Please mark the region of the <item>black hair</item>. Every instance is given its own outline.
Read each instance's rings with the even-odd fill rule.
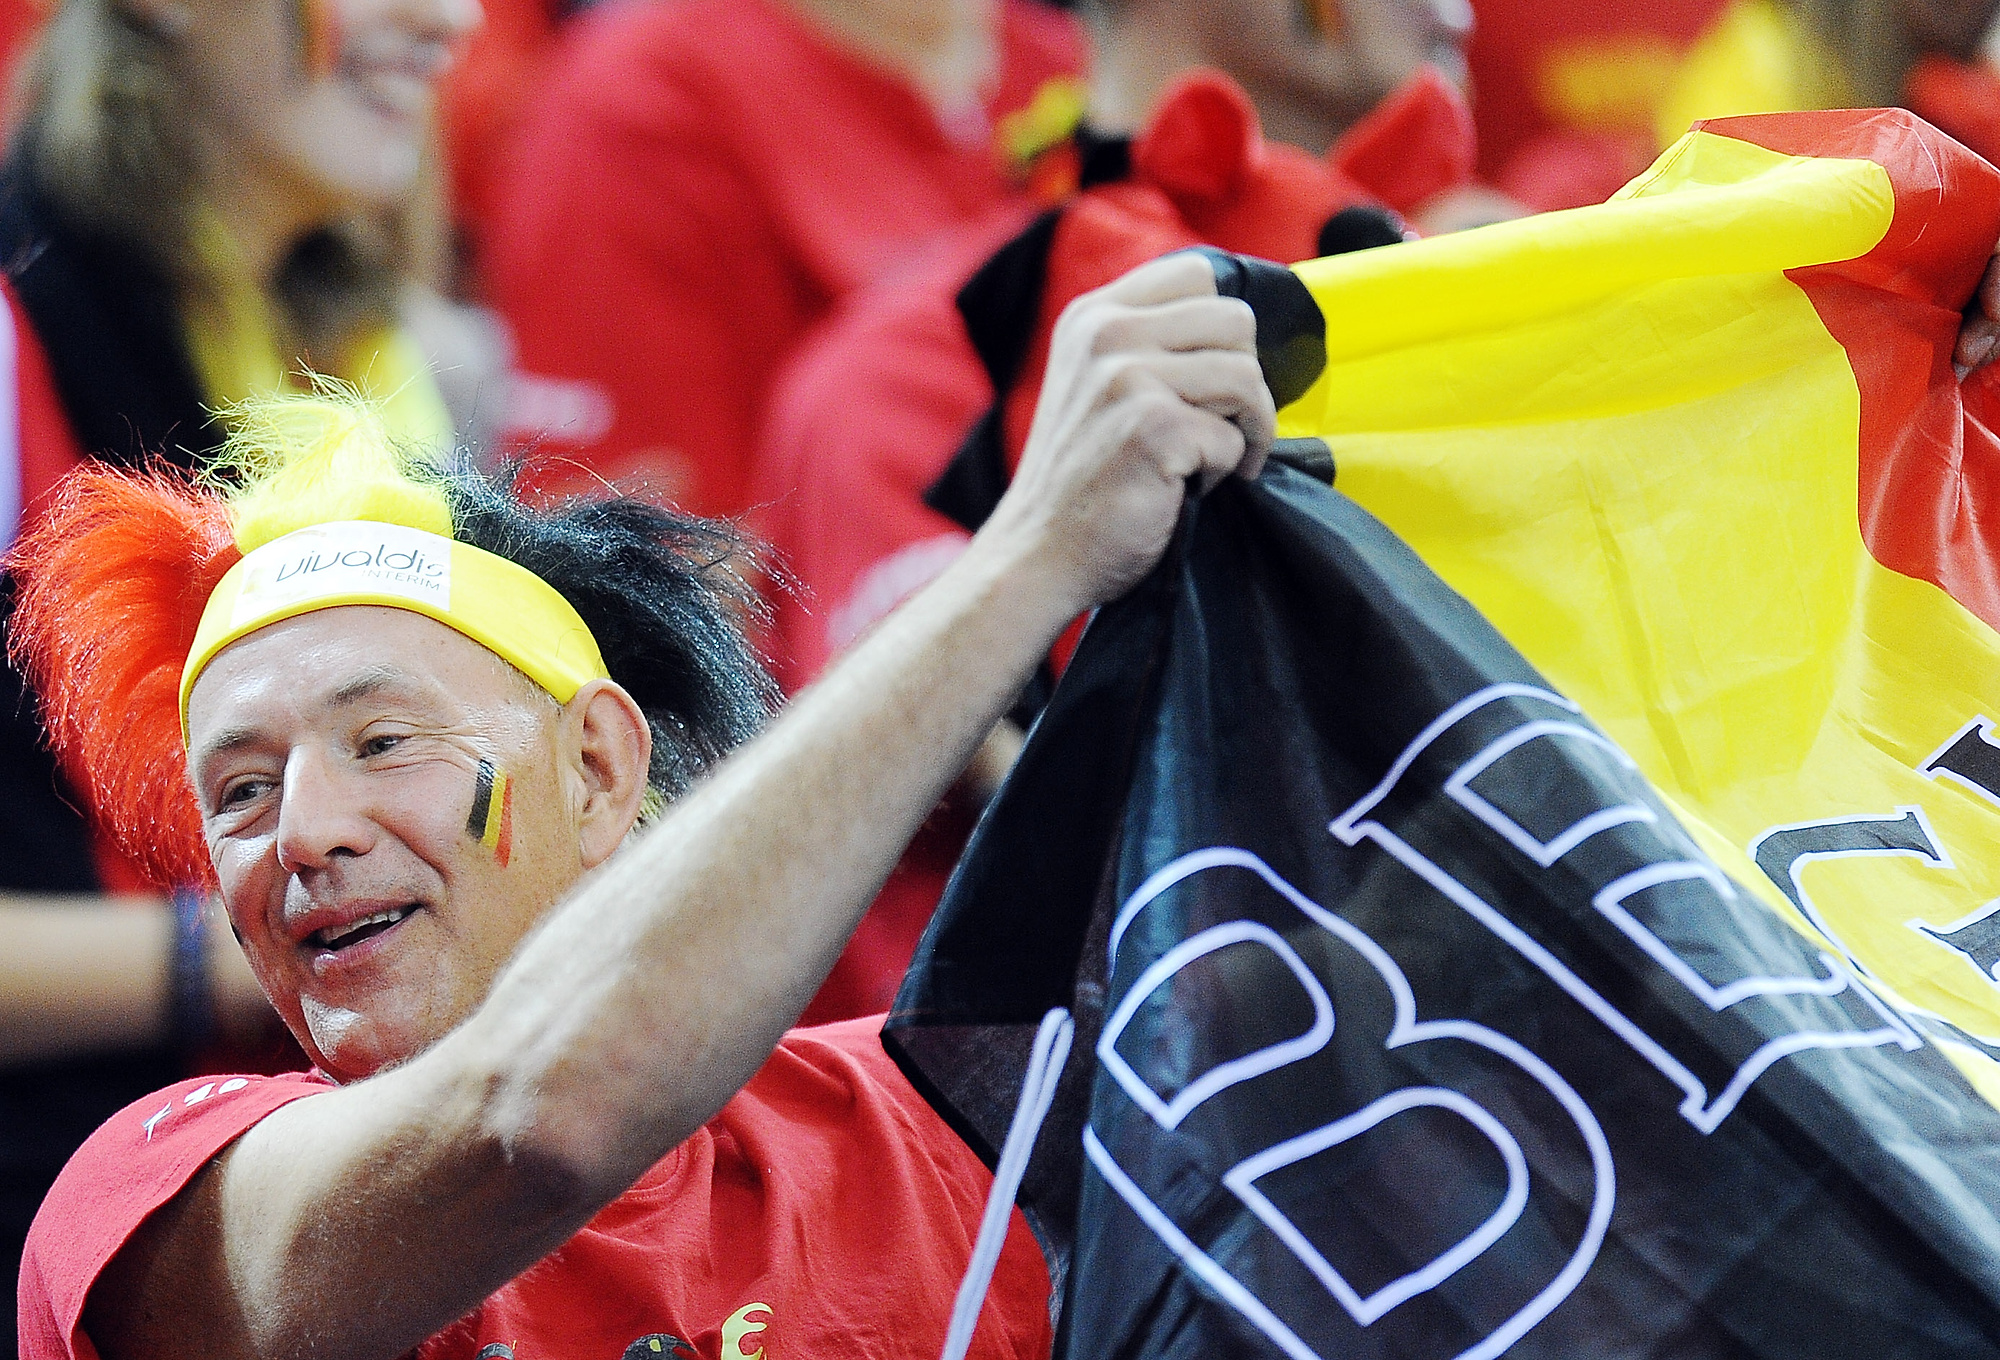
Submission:
[[[648,719],[654,741],[648,782],[666,798],[676,797],[727,752],[756,733],[776,705],[777,689],[745,631],[766,613],[752,581],[758,574],[758,553],[734,525],[686,516],[628,497],[571,501],[546,511],[525,506],[513,493],[510,477],[496,480],[461,465],[444,480],[456,537],[534,572],[568,600],[592,631],[612,679],[629,691]]]

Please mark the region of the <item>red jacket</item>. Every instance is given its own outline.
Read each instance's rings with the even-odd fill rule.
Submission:
[[[522,376],[506,424],[514,437],[546,457],[528,484],[548,492],[591,486],[601,477],[669,499],[691,513],[734,514],[745,508],[751,447],[772,376],[807,330],[855,291],[921,265],[926,238],[980,219],[1019,191],[995,145],[995,129],[1055,78],[1073,78],[1082,63],[1081,38],[1069,17],[1027,0],[1007,0],[1000,14],[1000,76],[984,107],[969,109],[951,126],[903,79],[836,46],[778,0],[616,0],[573,21],[498,180],[485,266],[493,300],[514,330]]]

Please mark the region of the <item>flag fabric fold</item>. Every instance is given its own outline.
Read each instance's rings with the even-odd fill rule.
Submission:
[[[1763,116],[1701,125],[1611,204],[1362,257],[1309,262],[1296,270],[1326,311],[1329,360],[1315,387],[1281,414],[1283,430],[1324,437],[1340,466],[1340,487],[1390,526],[1628,752],[1729,871],[1825,940],[1933,1029],[1991,1090],[2000,1035],[2000,932],[1979,929],[2000,902],[2000,779],[1978,780],[2000,705],[2000,454],[1991,371],[1963,388],[1949,365],[1961,311],[2000,235],[2000,173],[1904,112]]]

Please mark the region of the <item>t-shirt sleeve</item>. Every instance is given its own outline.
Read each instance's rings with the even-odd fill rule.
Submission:
[[[271,1112],[294,1100],[331,1090],[326,1080],[302,1072],[276,1077],[209,1077],[182,1082],[128,1106],[101,1126],[70,1160],[45,1199],[29,1233],[18,1287],[21,1360],[96,1360],[97,1352],[80,1327],[87,1295],[98,1276],[143,1222],[182,1190],[202,1167]]]

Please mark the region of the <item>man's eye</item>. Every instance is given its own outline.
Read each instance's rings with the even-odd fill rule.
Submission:
[[[240,807],[259,798],[270,786],[269,781],[261,779],[246,779],[233,782],[224,788],[219,800],[219,806],[223,811]]]
[[[381,734],[366,738],[360,745],[360,751],[364,758],[386,754],[402,742],[403,736],[396,734]]]

